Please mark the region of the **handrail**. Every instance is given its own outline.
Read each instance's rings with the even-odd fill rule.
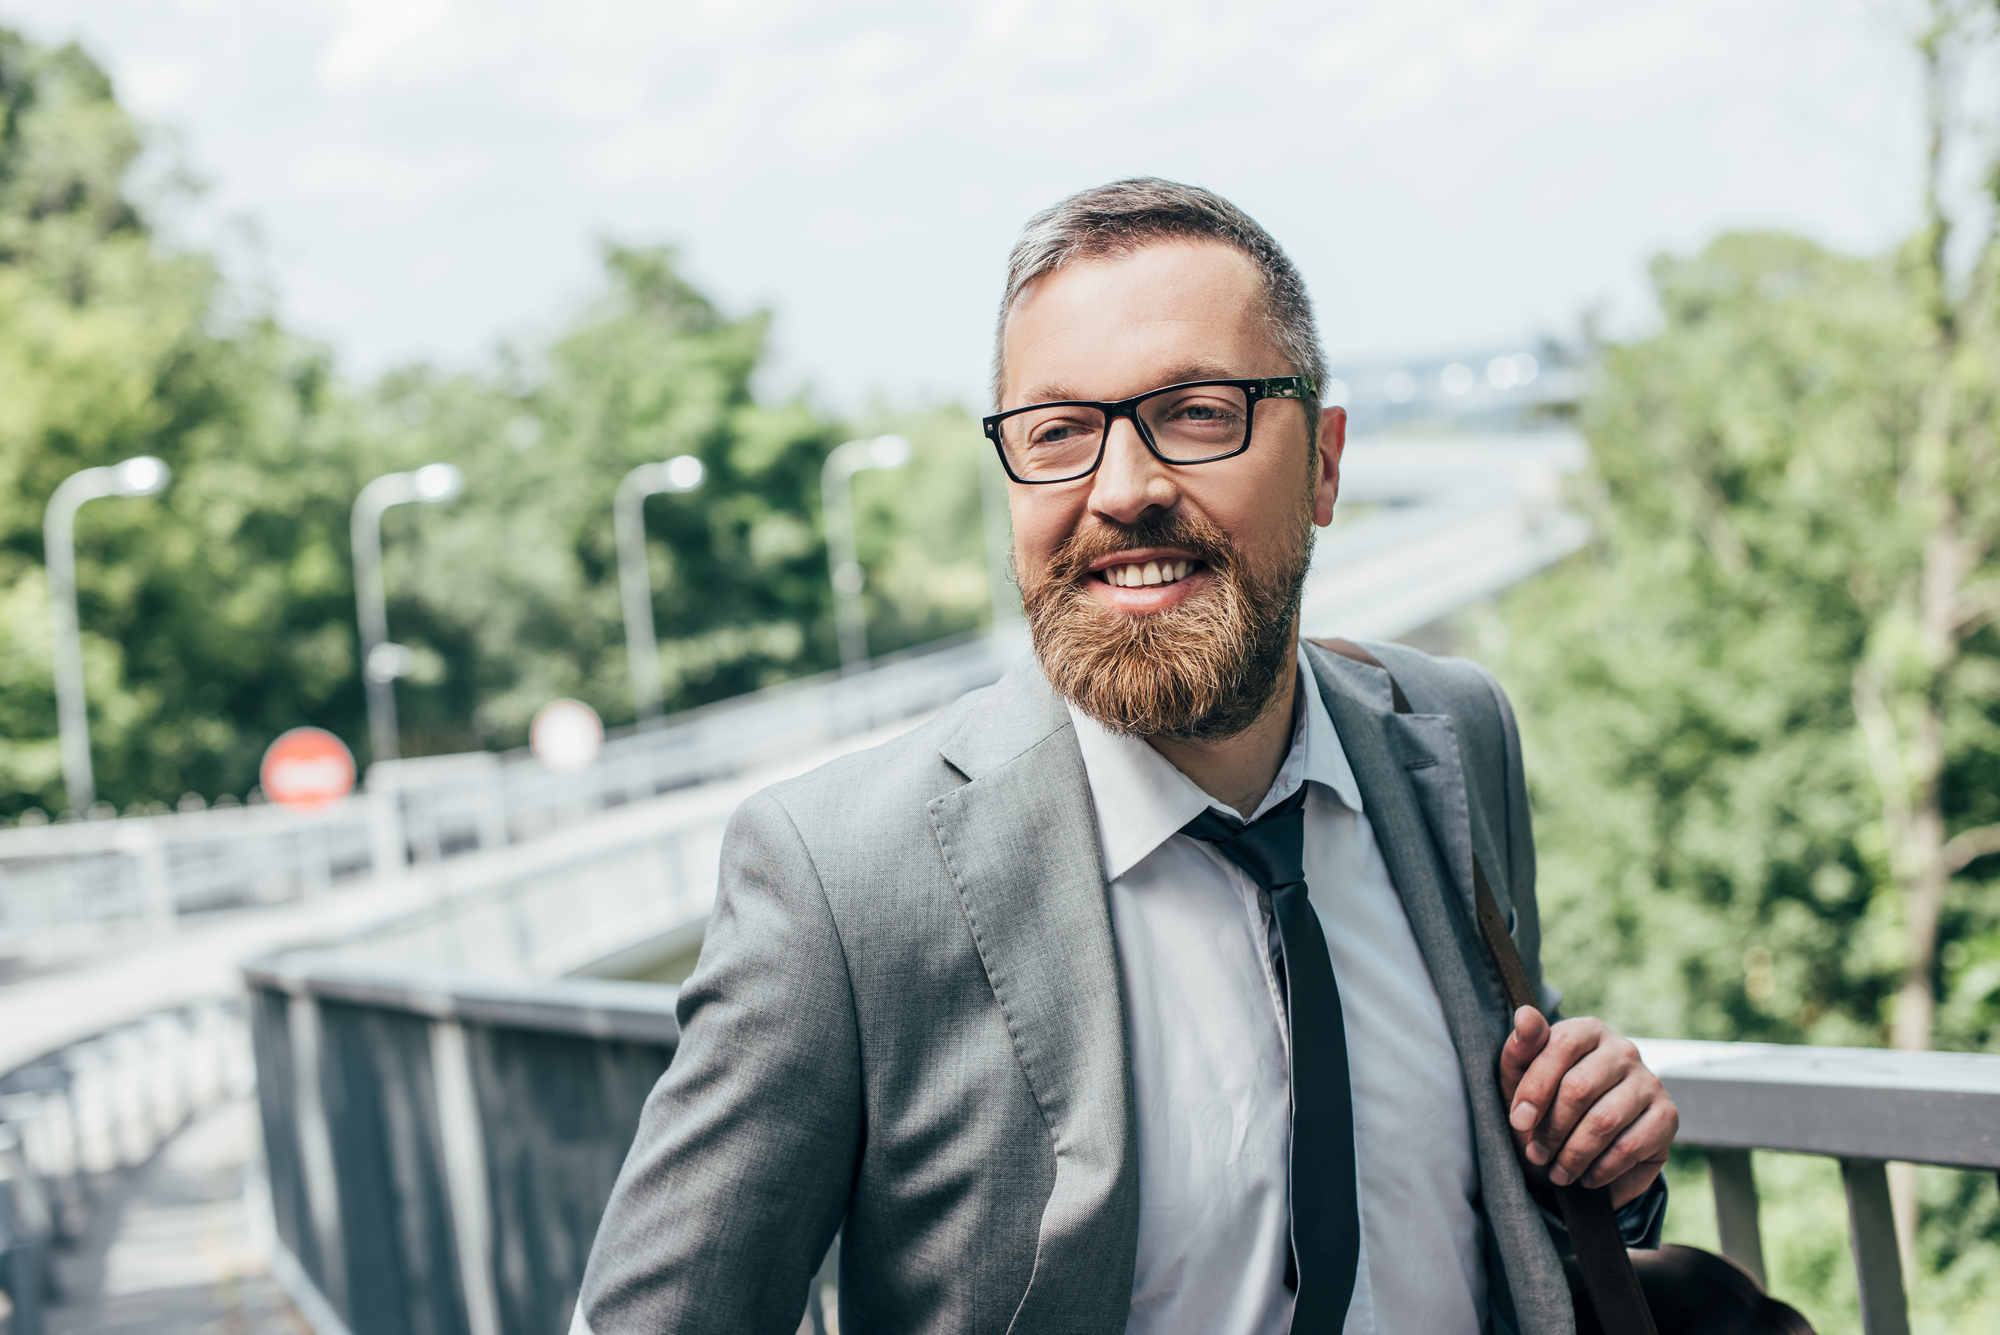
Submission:
[[[570,1314],[545,1305],[552,1285],[573,1301],[582,1258],[653,1078],[666,1067],[678,1040],[673,988],[596,979],[501,983],[435,974],[391,973],[314,950],[276,955],[248,966],[275,1196],[292,1202],[279,1222],[286,1249],[279,1268],[293,1286],[310,1286],[303,1305],[352,1325],[359,1293],[350,1292],[310,1203],[395,1189],[390,1161],[420,1162],[407,1148],[390,1156],[376,1140],[341,1129],[358,1116],[375,1126],[456,1128],[474,1163],[436,1161],[463,1256],[484,1258],[466,1272],[465,1309],[481,1313],[472,1335],[488,1335],[530,1318],[539,1328],[562,1329]],[[1841,1159],[1867,1335],[1899,1335],[1909,1329],[1883,1166],[1887,1160],[2000,1170],[2000,1056],[1654,1040],[1638,1041],[1683,1111],[1681,1143],[1709,1156],[1724,1253],[1763,1280],[1750,1149],[1823,1154]],[[531,1230],[520,1199],[494,1206],[484,1183],[559,1173],[569,1195],[563,1246],[535,1256],[532,1285],[492,1268],[493,1240],[474,1223],[497,1207],[496,1227],[517,1240]],[[573,1111],[589,1106],[594,1131],[542,1138],[540,1096]],[[413,1046],[365,1015],[388,1013],[424,1021],[431,1037]],[[581,1080],[613,1082],[536,1095],[537,1062]],[[356,1071],[392,1072],[413,1061],[429,1065],[429,1079],[379,1076],[369,1089],[351,1084]],[[321,1079],[348,1081],[330,1106]],[[562,1167],[588,1161],[588,1174]]]
[[[1904,1161],[1961,1168],[2000,1170],[2000,1055],[1741,1043],[1642,1040],[1644,1058],[1670,1086],[1680,1113],[1682,1143],[1728,1149],[1757,1149],[1838,1157]]]
[[[251,987],[442,1020],[455,1020],[590,1038],[676,1046],[680,1032],[675,1016],[678,988],[610,979],[565,978],[518,985],[472,981],[447,975],[381,971],[314,960],[304,952],[271,957],[244,965],[244,978]]]
[[[1761,1283],[1766,1281],[1751,1150],[1825,1155],[1839,1160],[1848,1204],[1850,1236],[1866,1335],[1908,1335],[1907,1302],[1886,1170],[1889,1161],[2000,1171],[2000,1055],[1652,1039],[1638,1041],[1642,1056],[1664,1081],[1681,1114],[1680,1145],[1706,1150],[1722,1251]]]
[[[122,936],[170,933],[184,912],[313,898],[338,882],[361,875],[400,877],[410,859],[423,864],[535,841],[609,809],[734,776],[793,753],[922,714],[997,678],[1027,645],[1019,628],[977,632],[877,658],[865,673],[802,678],[656,720],[644,728],[615,729],[597,763],[578,775],[557,775],[537,764],[526,750],[410,759],[371,766],[365,792],[308,816],[266,805],[0,829],[0,954],[42,955],[100,948]]]

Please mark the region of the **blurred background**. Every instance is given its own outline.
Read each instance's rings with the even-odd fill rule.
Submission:
[[[1993,240],[2000,12],[1983,0],[979,4],[0,0],[0,1188],[11,1335],[93,1330],[557,1330],[642,1094],[672,1052],[672,992],[698,951],[722,818],[761,783],[913,725],[1021,651],[1000,475],[979,432],[1004,255],[1026,216],[1072,190],[1138,173],[1211,185],[1261,219],[1304,269],[1356,440],[1340,515],[1316,556],[1307,631],[1404,640],[1492,666],[1520,712],[1539,836],[1546,965],[1573,1014],[1596,1013],[1688,1068],[1679,1098],[1828,1049],[1790,1094],[1753,1089],[1750,1129],[1689,1117],[1667,1237],[1728,1251],[1829,1331],[2000,1329],[2000,561],[2000,353]],[[1839,1126],[1779,1133],[1822,1102]]]

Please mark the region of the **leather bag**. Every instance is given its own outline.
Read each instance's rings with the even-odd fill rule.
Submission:
[[[1656,1250],[1626,1249],[1607,1190],[1573,1185],[1553,1188],[1574,1252],[1564,1260],[1580,1335],[1815,1335],[1810,1325],[1797,1310],[1765,1293],[1751,1276],[1726,1258],[1692,1247],[1669,1245]],[[1475,904],[1479,930],[1512,1011],[1540,1004],[1476,855],[1473,860]],[[1345,639],[1315,639],[1310,642],[1356,662],[1388,671],[1372,653]],[[1395,713],[1414,712],[1392,674],[1388,674]]]

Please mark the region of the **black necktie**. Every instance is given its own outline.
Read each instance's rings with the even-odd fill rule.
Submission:
[[[1285,978],[1291,1048],[1291,1182],[1292,1247],[1297,1291],[1292,1331],[1299,1335],[1336,1335],[1342,1328],[1355,1283],[1360,1239],[1350,1079],[1340,998],[1322,927],[1309,901],[1303,865],[1304,785],[1292,797],[1247,827],[1211,808],[1183,827],[1182,833],[1209,842],[1270,894],[1279,931]]]

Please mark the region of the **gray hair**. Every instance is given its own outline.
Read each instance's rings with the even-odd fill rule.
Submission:
[[[1127,255],[1151,243],[1174,239],[1219,241],[1240,251],[1252,261],[1263,280],[1267,315],[1273,339],[1295,373],[1309,378],[1317,392],[1307,403],[1309,430],[1316,436],[1318,390],[1325,384],[1325,365],[1310,301],[1303,280],[1285,252],[1257,222],[1220,195],[1202,187],[1147,177],[1117,181],[1072,195],[1032,217],[1025,226],[1010,255],[1007,283],[997,322],[992,381],[994,406],[1000,408],[1005,328],[1009,314],[1029,283],[1074,262]]]

